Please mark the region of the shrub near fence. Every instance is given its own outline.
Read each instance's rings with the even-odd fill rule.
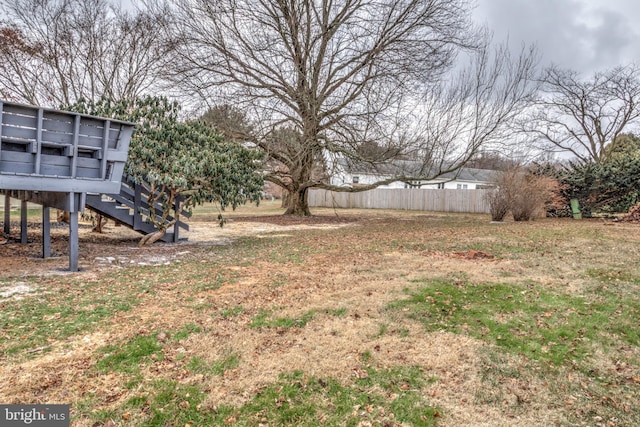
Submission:
[[[378,189],[361,192],[335,192],[318,189],[312,189],[309,194],[309,207],[316,207],[354,208],[367,209],[387,209],[471,213],[490,213],[486,195],[490,190],[427,189]]]

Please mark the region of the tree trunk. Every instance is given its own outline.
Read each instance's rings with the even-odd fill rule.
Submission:
[[[284,208],[288,208],[289,205],[290,195],[289,191],[285,189],[282,189],[282,196],[281,207]]]
[[[68,224],[70,221],[70,212],[65,211],[63,210],[59,210],[58,208],[57,213],[57,221],[58,223],[62,223],[63,222]]]
[[[96,214],[96,216],[94,220],[94,226],[92,230],[93,232],[102,233],[103,233],[103,227],[107,224],[108,220],[109,219],[99,214]]]
[[[287,208],[284,215],[308,216],[312,216],[308,205],[308,188],[306,187],[289,193]]]
[[[166,229],[161,229],[146,235],[142,237],[139,243],[139,247],[146,246],[150,245],[159,240],[166,234]]]

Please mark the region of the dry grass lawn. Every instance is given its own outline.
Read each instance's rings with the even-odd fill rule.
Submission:
[[[229,214],[230,222],[222,229],[216,226],[214,213],[202,208],[193,216],[187,242],[138,249],[135,234],[110,224],[105,235],[94,235],[87,226],[81,232],[81,273],[63,273],[67,264],[64,229],[53,238],[57,258],[40,260],[38,230],[27,247],[7,240],[1,245],[0,282],[0,403],[71,403],[75,426],[151,425],[156,410],[173,414],[161,422],[176,425],[200,425],[199,418],[226,425],[314,425],[314,421],[286,422],[274,416],[285,400],[261,408],[255,399],[275,384],[283,390],[282,375],[300,371],[309,379],[333,380],[347,389],[385,396],[391,401],[403,390],[414,392],[423,406],[435,408],[431,418],[403,424],[453,426],[640,425],[640,349],[636,340],[640,323],[640,225],[549,218],[528,223],[490,224],[488,216],[386,211],[336,211],[318,208],[311,220],[286,220],[275,201]],[[332,404],[323,406],[315,394],[307,403],[317,404],[316,423],[331,425],[401,425],[390,404],[353,405],[353,413],[342,422],[330,421]],[[496,284],[513,292],[504,298],[531,298],[548,309],[535,314],[526,304],[484,312],[474,310],[498,294],[482,293]],[[416,367],[426,380],[418,387],[406,379],[393,394],[373,380],[374,372],[386,372],[398,367]],[[554,335],[554,328],[598,325],[594,314],[625,323],[628,334],[601,320],[602,330]],[[138,359],[132,350],[128,362],[111,358],[140,338],[150,338]],[[508,333],[525,337],[523,350],[492,331],[493,326],[517,324]],[[166,383],[172,386],[173,401],[159,399]],[[429,294],[413,304],[407,301],[420,290]],[[461,290],[461,296],[446,295],[448,287]],[[190,399],[195,392],[202,395],[196,406]],[[553,353],[566,343],[568,353]]]

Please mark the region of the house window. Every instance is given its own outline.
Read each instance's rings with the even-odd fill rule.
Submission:
[[[457,189],[468,189],[468,185],[466,184],[457,184]]]
[[[443,189],[445,188],[445,184],[443,183],[438,183],[437,185],[437,189]]]
[[[353,176],[353,178],[352,183],[354,184],[358,184],[359,182],[359,176]]]

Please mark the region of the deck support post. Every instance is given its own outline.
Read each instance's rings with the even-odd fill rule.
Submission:
[[[138,231],[142,226],[142,218],[140,212],[140,208],[142,205],[142,185],[137,183],[134,184],[134,201],[133,216],[134,214],[133,221],[133,230]]]
[[[42,256],[43,258],[47,258],[51,257],[51,237],[50,230],[51,232],[50,213],[50,208],[46,206],[43,206],[42,215],[42,245],[43,243],[42,251],[43,249]]]
[[[176,220],[176,223],[174,224],[173,231],[173,242],[176,243],[179,241],[179,221]],[[179,219],[180,200],[177,197],[174,206],[174,218]]]
[[[28,225],[27,216],[27,201],[22,199],[21,204],[21,225],[20,223],[21,231],[21,243],[24,244],[28,243],[27,232]]]
[[[69,270],[72,272],[78,272],[78,262],[79,246],[78,242],[79,238],[78,211],[70,212],[69,233]]]
[[[84,199],[85,194],[80,194],[71,192],[68,196],[69,214],[70,212],[69,225],[69,270],[72,272],[78,272],[79,241],[79,227],[78,222],[79,216],[78,212],[84,207],[85,200]]]
[[[9,192],[7,192],[6,194],[5,192],[4,209],[4,233],[8,236],[10,233],[10,212],[11,204]]]

